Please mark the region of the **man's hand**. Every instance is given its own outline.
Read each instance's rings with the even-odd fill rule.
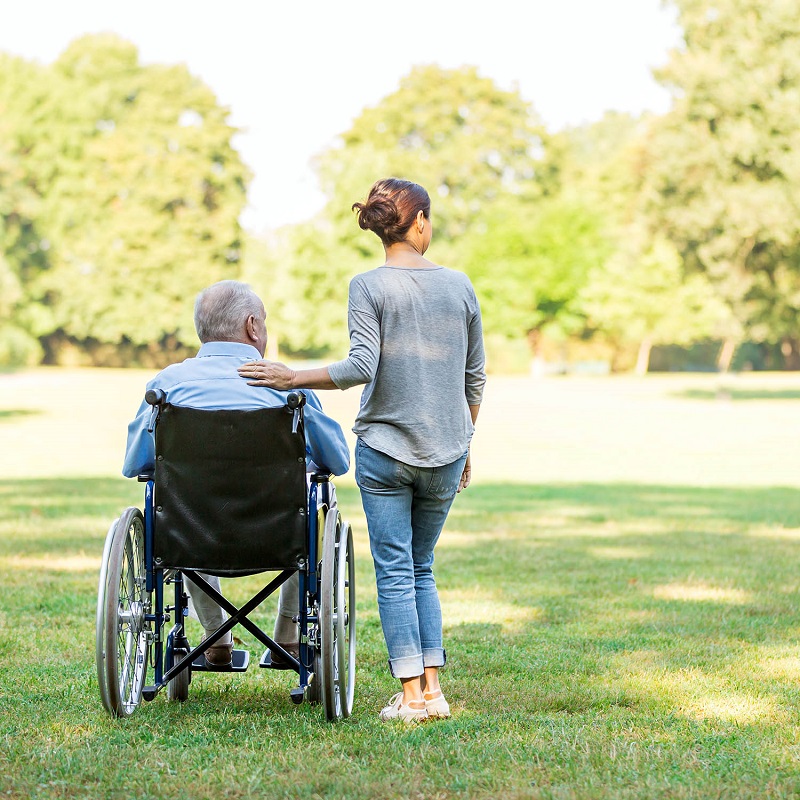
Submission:
[[[457,490],[458,494],[469,486],[471,481],[471,466],[470,455],[469,451],[467,457]]]
[[[287,391],[295,388],[296,372],[281,362],[260,360],[246,363],[238,368],[239,375],[248,380],[248,385],[263,386],[279,390]]]

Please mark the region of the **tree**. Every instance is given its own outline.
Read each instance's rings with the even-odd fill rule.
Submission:
[[[134,348],[150,346],[164,360],[171,358],[166,350],[196,343],[188,297],[215,280],[238,276],[241,244],[238,216],[244,203],[247,172],[230,143],[235,130],[226,123],[227,110],[219,106],[211,91],[182,66],[141,66],[134,46],[112,35],[88,36],[73,43],[45,73],[37,91],[21,95],[8,73],[0,76],[0,104],[13,108],[15,124],[14,148],[39,199],[37,228],[50,245],[46,264],[25,267],[36,274],[26,283],[30,307],[39,310],[28,322],[31,332],[42,340],[54,361],[66,340],[97,348],[126,344]]]
[[[558,197],[530,203],[510,202],[498,204],[463,242],[464,265],[474,284],[481,301],[485,330],[490,333],[499,333],[511,339],[527,337],[535,354],[542,334],[560,338],[581,332],[586,322],[577,301],[591,271],[599,266],[610,254],[612,247],[602,215],[587,207],[576,198],[563,195]]]
[[[673,246],[662,237],[652,241],[642,235],[629,240],[608,259],[591,272],[578,304],[586,313],[589,325],[620,342],[634,343],[639,347],[635,370],[639,375],[647,373],[652,347],[657,344],[671,344],[686,345],[718,334],[729,322],[730,312],[703,273],[685,276],[681,258]]]
[[[0,363],[11,364],[37,363],[41,356],[41,347],[31,332],[29,322],[33,308],[31,293],[31,284],[37,274],[48,265],[47,251],[50,243],[41,235],[36,222],[39,210],[38,198],[20,157],[13,147],[15,120],[10,108],[0,94]],[[41,82],[41,70],[19,59],[0,55],[0,86],[4,75],[8,78],[8,86],[21,96],[23,89],[34,97]]]
[[[660,231],[676,244],[689,269],[705,273],[732,310],[741,331],[756,339],[784,340],[792,356],[799,360],[797,319],[800,312],[800,208],[800,132],[797,125],[797,106],[800,95],[800,1],[778,0],[766,4],[755,0],[676,0],[686,46],[674,52],[660,78],[674,90],[674,108],[653,131],[651,169],[647,183],[652,229]]]
[[[495,203],[507,198],[531,199],[544,193],[538,170],[543,164],[545,133],[529,105],[515,92],[502,90],[472,67],[448,71],[435,66],[416,67],[401,82],[400,87],[374,107],[365,109],[336,145],[317,159],[317,167],[328,201],[319,218],[290,233],[289,264],[284,276],[295,289],[282,340],[291,350],[320,354],[332,349],[339,353],[346,344],[345,314],[347,286],[352,275],[381,263],[382,251],[378,238],[359,229],[351,209],[353,201],[362,200],[375,180],[393,175],[420,182],[431,193],[435,244],[432,256],[442,263],[455,263],[460,239],[470,232]]]

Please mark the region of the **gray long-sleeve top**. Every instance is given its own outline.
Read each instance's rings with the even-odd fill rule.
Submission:
[[[341,390],[366,383],[353,431],[369,446],[410,465],[430,467],[452,463],[466,452],[474,430],[468,406],[480,405],[486,378],[480,307],[467,275],[442,267],[415,269],[383,266],[354,277],[350,284],[348,314],[350,349],[348,357],[329,366],[330,377]]]

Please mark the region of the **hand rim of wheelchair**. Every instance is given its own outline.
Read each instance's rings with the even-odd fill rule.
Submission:
[[[320,692],[327,719],[333,721],[350,716],[353,702],[355,679],[355,576],[351,525],[343,521],[335,506],[326,516],[323,543],[320,602]]]
[[[144,540],[144,520],[140,509],[129,507],[111,526],[106,537],[99,581],[96,620],[96,654],[98,681],[103,705],[113,716],[126,717],[133,713],[141,700],[147,666],[149,645],[145,619],[148,601],[145,585]]]

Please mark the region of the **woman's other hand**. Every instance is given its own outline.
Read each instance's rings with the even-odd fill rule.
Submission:
[[[467,457],[460,481],[457,490],[458,493],[469,486],[471,481],[471,468],[470,453],[468,453]]]
[[[247,362],[238,368],[239,375],[248,380],[248,385],[263,386],[279,390],[287,391],[295,388],[296,372],[283,363],[263,360]]]

